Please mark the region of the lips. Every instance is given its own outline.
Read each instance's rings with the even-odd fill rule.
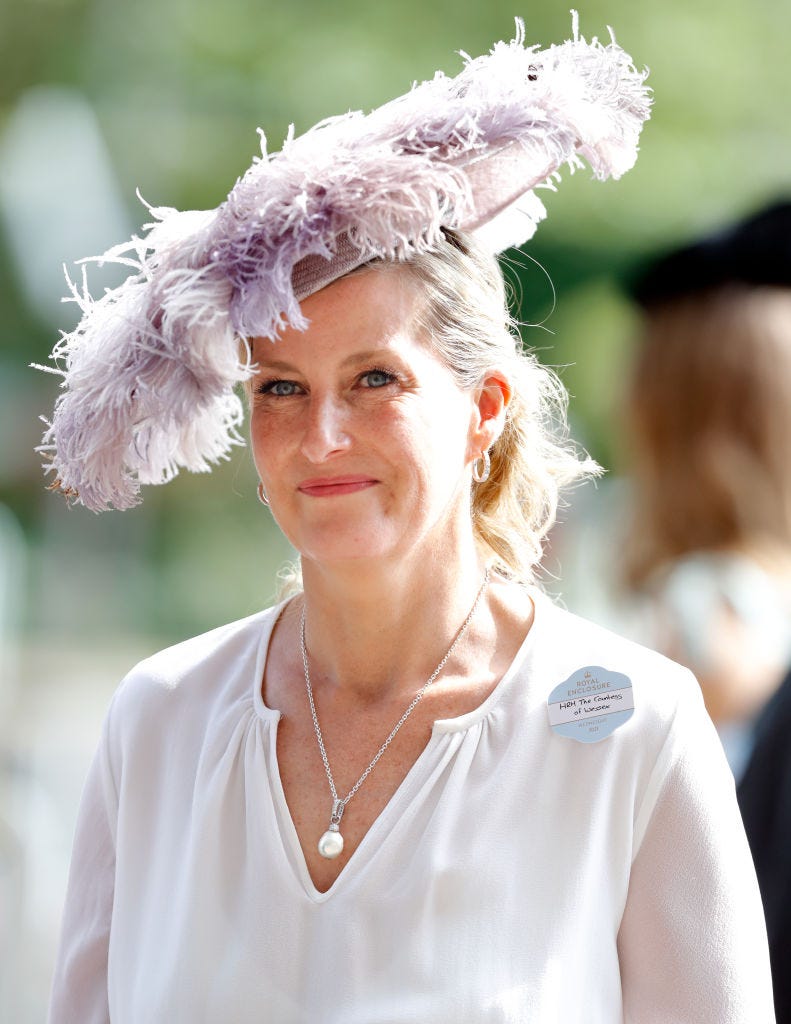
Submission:
[[[298,486],[299,492],[312,497],[329,497],[354,493],[371,487],[379,483],[376,479],[363,475],[346,475],[326,478],[314,478],[303,480]]]

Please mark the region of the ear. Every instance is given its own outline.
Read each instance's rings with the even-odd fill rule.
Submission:
[[[471,460],[477,458],[483,450],[488,450],[501,434],[505,423],[506,411],[512,396],[511,383],[501,371],[492,370],[485,378],[475,393],[472,427],[470,434],[469,456]]]

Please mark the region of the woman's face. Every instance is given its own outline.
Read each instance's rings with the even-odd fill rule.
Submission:
[[[304,559],[328,563],[357,559],[396,557],[424,550],[436,558],[459,542],[459,531],[470,530],[470,464],[494,439],[497,397],[489,386],[474,394],[460,390],[450,372],[419,337],[412,319],[421,297],[417,286],[405,271],[370,271],[338,281],[305,300],[302,309],[311,322],[306,332],[289,329],[274,343],[262,338],[253,341],[253,356],[258,368],[252,382],[251,436],[255,464],[279,526]]]

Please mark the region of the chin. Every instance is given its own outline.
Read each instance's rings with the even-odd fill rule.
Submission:
[[[396,538],[390,531],[381,529],[381,525],[367,527],[362,524],[352,524],[347,521],[340,523],[326,523],[310,529],[303,529],[286,536],[303,559],[319,564],[341,564],[349,562],[360,562],[372,559],[383,559],[396,554],[404,547],[403,537]]]

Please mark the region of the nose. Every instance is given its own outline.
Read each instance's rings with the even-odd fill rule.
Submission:
[[[350,439],[347,431],[346,412],[341,401],[332,394],[319,395],[314,392],[311,396],[305,414],[301,449],[304,456],[312,463],[320,463],[338,453],[348,450]]]

